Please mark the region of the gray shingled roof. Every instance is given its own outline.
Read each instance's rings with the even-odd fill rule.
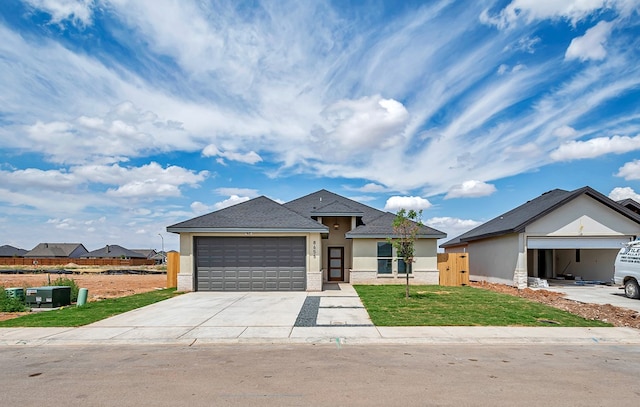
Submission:
[[[360,210],[355,209],[348,205],[343,202],[338,202],[337,200],[328,204],[313,210],[310,213],[311,216],[362,216],[365,214]]]
[[[314,213],[326,205],[332,205],[337,209],[339,204],[341,208],[349,208],[350,211],[361,212],[361,215],[350,215],[353,216],[361,216],[364,223],[381,216],[384,212],[323,189],[305,196],[291,201],[284,204],[284,206],[300,214],[305,217],[309,218],[313,216],[321,216],[320,214]]]
[[[20,257],[25,256],[23,255],[27,253],[27,250],[21,249],[8,245],[2,245],[4,246],[0,246],[0,257]]]
[[[387,212],[377,218],[369,221],[365,225],[361,225],[346,234],[346,238],[377,238],[396,237],[393,230],[393,223],[396,217],[394,214]],[[445,238],[446,234],[442,232],[424,225],[423,224],[417,237],[420,238]]]
[[[453,247],[471,241],[513,233],[523,232],[527,226],[565,204],[584,194],[596,200],[617,212],[640,224],[640,215],[636,214],[600,193],[589,187],[585,187],[571,191],[557,189],[547,192],[536,198],[477,227],[439,246],[442,247]]]
[[[139,258],[146,259],[147,257],[142,254],[125,248],[118,245],[106,245],[105,247],[92,251],[80,256],[80,258]]]
[[[70,257],[75,252],[85,254],[87,251],[81,243],[40,243],[34,248],[26,253],[25,253],[24,257],[48,258],[63,257]]]
[[[151,259],[158,254],[155,249],[130,249],[130,250],[138,253],[144,256],[148,259]]]
[[[266,197],[262,196],[242,203],[207,214],[167,227],[167,231],[177,233],[181,232],[210,231],[214,229],[220,231],[293,231],[316,232],[329,232],[327,227],[284,206]]]

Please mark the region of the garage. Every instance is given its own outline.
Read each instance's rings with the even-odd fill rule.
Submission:
[[[606,283],[611,281],[613,274],[613,266],[617,253],[624,243],[628,242],[628,238],[622,237],[527,237],[528,251],[527,257],[528,263],[528,276],[546,279],[564,279]]]
[[[306,287],[306,238],[298,236],[294,237],[205,237],[194,237],[195,261],[195,290],[200,291],[304,291]]]

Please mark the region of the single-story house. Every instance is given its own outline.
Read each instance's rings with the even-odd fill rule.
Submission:
[[[292,290],[321,291],[324,282],[378,283],[383,282],[402,282],[406,275],[404,264],[386,238],[393,237],[392,223],[395,216],[325,190],[321,190],[287,203],[281,204],[263,196],[167,227],[167,231],[180,234],[180,270],[178,276],[178,289],[184,291],[267,291]],[[416,255],[410,276],[415,283],[438,283],[437,255],[437,239],[447,237],[443,232],[422,225],[416,244]]]
[[[86,248],[81,243],[39,243],[36,247],[24,254],[24,258],[78,258],[88,252]]]
[[[84,254],[79,258],[92,259],[112,259],[116,258],[123,259],[146,259],[147,257],[143,254],[130,250],[118,245],[107,245],[104,247]]]
[[[609,282],[613,275],[615,258],[622,244],[635,239],[640,233],[640,215],[634,212],[587,186],[573,191],[557,189],[550,191],[463,234],[441,245],[445,252],[469,252],[469,269],[471,279],[507,284],[522,288],[527,287],[528,276],[544,279],[563,278]]]
[[[166,261],[166,253],[162,251],[157,251],[153,249],[131,249],[132,251],[137,252],[143,255],[148,259],[150,260],[154,260],[156,264],[164,264]]]
[[[0,247],[0,257],[23,257],[27,252],[27,250],[22,249],[14,247],[10,245],[3,245],[1,246]]]

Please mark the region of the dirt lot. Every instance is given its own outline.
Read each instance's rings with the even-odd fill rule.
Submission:
[[[97,301],[102,299],[119,297],[151,291],[160,288],[166,287],[167,281],[166,274],[131,274],[117,275],[99,274],[95,272],[85,272],[81,274],[48,274],[44,273],[32,274],[0,274],[0,286],[9,287],[30,287],[47,285],[49,277],[51,282],[60,277],[71,278],[76,282],[79,287],[88,289],[88,301]],[[22,315],[13,313],[0,313],[0,320],[8,319]]]
[[[535,290],[527,289],[519,290],[514,287],[499,284],[483,283],[471,283],[472,286],[521,297],[573,313],[587,319],[605,321],[617,327],[630,327],[640,329],[640,314],[632,310],[617,307],[607,304],[606,305],[582,303],[564,298],[562,294],[545,290]]]

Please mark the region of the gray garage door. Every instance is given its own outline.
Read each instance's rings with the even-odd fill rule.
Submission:
[[[196,290],[201,291],[297,291],[306,289],[306,237],[195,237],[196,276]]]

